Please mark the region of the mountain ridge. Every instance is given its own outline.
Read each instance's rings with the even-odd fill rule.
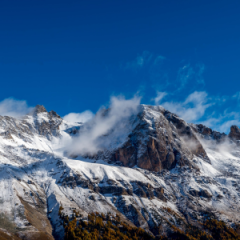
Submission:
[[[188,124],[183,119],[159,106],[141,105],[138,112],[119,120],[114,127],[105,134],[94,140],[99,141],[102,148],[97,153],[89,154],[75,154],[74,158],[68,152],[68,147],[86,132],[90,132],[94,121],[90,124],[68,123],[53,111],[48,112],[43,106],[38,105],[33,112],[20,119],[0,116],[0,185],[2,190],[0,194],[0,210],[15,226],[16,232],[20,238],[35,236],[43,234],[51,239],[63,239],[64,231],[58,212],[61,205],[64,209],[63,214],[71,216],[74,210],[81,212],[83,218],[87,218],[88,213],[92,212],[115,213],[130,224],[141,227],[150,232],[157,226],[161,226],[161,233],[166,232],[170,223],[184,230],[186,224],[190,223],[194,225],[204,220],[207,213],[211,214],[229,224],[239,222],[240,180],[240,152],[238,148],[239,134],[239,128],[235,126],[231,128],[229,135],[219,133],[199,124]],[[42,220],[36,222],[33,215]]]

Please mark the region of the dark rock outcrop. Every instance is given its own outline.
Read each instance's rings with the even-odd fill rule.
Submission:
[[[33,111],[33,113],[37,114],[40,113],[47,112],[46,108],[42,105],[36,105]]]
[[[0,137],[1,135],[4,139],[8,139],[11,140],[9,139],[13,140],[12,136],[9,130],[8,131],[0,133]]]
[[[229,138],[231,138],[232,140],[239,141],[240,139],[240,130],[238,126],[234,125],[232,127],[231,125],[229,136],[228,134]]]
[[[203,189],[202,189],[199,191],[195,189],[191,189],[189,192],[189,194],[190,194],[195,197],[201,197],[205,198],[209,200],[213,197],[212,196],[207,190]]]
[[[160,187],[161,188],[156,188],[154,191],[155,196],[161,200],[165,202],[167,202],[167,200],[165,196],[164,195],[164,189]]]
[[[99,187],[99,192],[102,194],[112,194],[116,196],[123,195],[132,195],[131,192],[127,191],[125,188],[118,186],[101,186],[103,187]]]

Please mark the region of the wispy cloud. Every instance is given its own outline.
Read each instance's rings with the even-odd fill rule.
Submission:
[[[240,121],[236,119],[232,120],[230,120],[223,123],[219,126],[219,131],[222,132],[229,132],[231,126],[234,125],[240,126]]]
[[[217,107],[221,106],[232,99],[231,97],[218,97],[210,96],[204,91],[195,91],[186,97],[184,101],[171,100],[171,98],[174,99],[174,95],[166,92],[157,92],[156,98],[154,100],[156,105],[162,105],[166,109],[176,114],[188,122],[197,123],[201,123],[218,131],[228,133],[231,125],[236,125],[240,126],[240,113],[236,110],[225,109],[223,110],[218,109]],[[228,105],[232,104],[229,101]],[[166,98],[165,102],[163,100]]]
[[[207,93],[204,88],[205,84],[204,75],[206,68],[203,63],[197,63],[181,61],[182,66],[176,69],[176,73],[172,72],[169,72],[169,65],[173,62],[160,55],[159,55],[145,51],[139,55],[131,62],[127,63],[126,68],[134,70],[139,73],[140,78],[147,82],[145,85],[146,89],[150,87],[156,89],[156,97],[149,99],[157,105],[160,104],[168,110],[177,114],[185,120],[189,122],[202,123],[217,130],[227,132],[229,125],[233,123],[237,124],[239,123],[240,115],[235,107],[237,106],[236,101],[240,104],[240,92],[238,92],[232,96],[212,96]]]
[[[157,55],[157,56],[153,54],[148,51],[143,51],[142,53],[138,55],[135,59],[126,63],[125,68],[126,69],[130,69],[136,71],[148,65],[154,65],[158,64],[166,58],[160,55]]]
[[[157,96],[153,99],[155,103],[155,105],[159,105],[159,104],[162,100],[167,94],[166,92],[161,92],[157,91]]]
[[[179,90],[183,89],[187,83],[192,77],[194,73],[193,68],[189,65],[191,64],[186,64],[188,65],[185,65],[179,69],[177,77],[177,83],[181,84],[180,85],[178,89]]]
[[[28,106],[26,101],[22,100],[18,100],[11,98],[7,98],[0,102],[0,115],[3,116],[9,116],[17,118],[23,117],[21,116],[28,114],[31,110],[32,112],[33,107],[30,107]]]
[[[195,71],[196,75],[196,79],[199,84],[205,84],[204,77],[203,79],[203,74],[205,70],[205,65],[203,64],[198,63],[200,64],[196,64],[196,73]]]
[[[240,100],[240,91],[235,94],[233,96],[234,99]]]
[[[164,58],[166,57],[159,55],[155,57],[153,63],[155,64],[153,65],[158,65],[160,63],[164,60],[166,59]]]
[[[129,124],[126,123],[125,119],[129,118],[132,114],[136,114],[138,112],[140,101],[141,98],[136,96],[131,99],[126,99],[120,96],[121,97],[112,97],[110,101],[110,107],[105,110],[101,108],[91,121],[87,122],[80,130],[79,136],[72,141],[67,148],[67,151],[71,154],[84,155],[89,153],[94,154],[108,146],[114,143],[112,141],[116,141],[123,137]],[[106,139],[102,137],[110,133],[112,137]]]
[[[178,87],[177,90],[177,91],[181,91],[184,87],[185,88],[188,83],[193,83],[202,84],[206,83],[204,81],[203,74],[205,69],[205,65],[203,64],[197,64],[193,66],[190,64],[186,64],[182,67],[180,67],[178,71],[176,83]]]
[[[237,111],[231,111],[228,109],[226,109],[222,112],[224,113],[214,112],[213,115],[214,117],[209,116],[208,119],[206,115],[206,120],[202,123],[204,124],[211,127],[216,129],[221,132],[225,132],[225,133],[229,132],[231,126],[234,125],[240,126],[240,113]]]
[[[94,114],[91,111],[87,110],[81,113],[70,113],[64,116],[63,119],[69,122],[73,122],[71,123],[78,122],[84,123],[86,122],[93,118]]]
[[[208,94],[205,92],[198,92],[196,91],[191,94],[182,102],[173,101],[169,101],[161,102],[161,100],[165,95],[166,97],[166,93],[156,93],[158,94],[156,98],[157,100],[160,99],[159,103],[166,109],[178,115],[186,121],[189,122],[194,122],[200,119],[200,118],[204,116],[206,109],[210,107],[213,103],[209,102]]]

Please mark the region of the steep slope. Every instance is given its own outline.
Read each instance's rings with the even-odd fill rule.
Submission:
[[[153,106],[141,105],[137,114],[126,119],[122,119],[121,123],[124,127],[124,128],[117,123],[113,130],[101,137],[101,141],[105,143],[103,150],[94,155],[91,153],[84,156],[87,157],[97,159],[105,159],[106,161],[115,162],[124,166],[132,167],[136,166],[148,170],[157,172],[166,169],[170,170],[178,164],[182,166],[185,165],[192,165],[193,156],[198,156],[209,162],[208,157],[191,126],[176,115],[169,112],[159,106]],[[79,134],[86,130],[83,127]],[[118,136],[120,135],[117,131],[121,133],[120,142]],[[87,129],[91,128],[92,126],[88,124]],[[105,117],[108,117],[106,112]]]
[[[206,160],[208,160],[207,154],[189,125],[177,116],[160,107],[146,106],[142,106],[142,110],[139,114],[139,123],[129,136],[128,141],[119,149],[114,153],[113,159],[123,162],[124,166],[133,166],[135,165],[141,168],[157,172],[165,169],[169,170],[175,167],[177,164],[181,166],[187,165],[192,166],[193,155],[201,157]]]
[[[171,223],[183,229],[187,223],[197,224],[209,215],[213,215],[229,224],[240,221],[240,187],[240,152],[232,135],[224,136],[227,140],[219,141],[218,134],[204,130],[201,126],[188,124],[177,116],[160,107],[141,105],[137,114],[132,115],[121,121],[123,125],[118,125],[107,134],[100,137],[105,146],[98,153],[79,155],[72,158],[65,147],[80,136],[84,131],[88,131],[92,125],[70,124],[63,120],[53,111],[47,112],[43,106],[37,106],[33,112],[21,119],[16,119],[9,117],[0,117],[0,213],[14,226],[9,230],[4,226],[0,226],[11,235],[15,234],[22,239],[26,236],[31,239],[39,238],[50,239],[63,239],[64,234],[59,213],[59,206],[63,207],[62,213],[71,216],[75,211],[79,211],[84,219],[89,212],[118,213],[122,219],[130,224],[142,227],[154,233],[159,230],[165,233]]]

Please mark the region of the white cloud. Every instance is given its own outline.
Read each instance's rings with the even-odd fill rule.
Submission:
[[[240,92],[237,92],[234,96],[233,94],[233,98],[238,99],[236,100],[240,100]]]
[[[70,113],[64,116],[63,119],[69,122],[79,122],[84,123],[88,121],[93,118],[94,114],[91,111],[87,110],[81,113]]]
[[[104,149],[107,145],[112,144],[111,140],[115,140],[121,137],[129,126],[125,124],[126,122],[125,120],[131,116],[132,114],[136,114],[138,111],[138,107],[140,103],[140,97],[135,97],[131,99],[127,100],[123,97],[112,97],[110,103],[109,109],[100,109],[93,119],[86,123],[80,130],[79,136],[72,141],[67,148],[67,151],[71,154],[84,155],[89,153],[93,154],[98,152],[100,150]],[[111,134],[112,138],[103,139],[103,135]]]
[[[152,54],[150,52],[146,51],[145,50],[142,54],[137,56],[134,60],[127,63],[126,65],[126,69],[130,69],[137,70],[137,69],[142,67],[150,61],[152,57]]]
[[[201,123],[217,131],[228,133],[232,125],[240,126],[240,113],[236,111],[230,111],[230,109],[226,109],[221,111],[216,109],[212,109],[210,112],[210,108],[214,106],[216,108],[219,104],[220,106],[227,101],[227,97],[209,97],[205,91],[200,92],[196,91],[191,94],[183,101],[163,101],[163,98],[168,95],[168,96],[172,96],[165,92],[157,92],[157,96],[154,100],[156,105],[160,104],[166,109],[173,113],[175,113],[186,121],[186,122]]]
[[[165,58],[164,56],[159,55],[155,58],[154,63],[154,65],[158,65],[159,63],[163,63],[161,62],[166,59]]]
[[[167,94],[166,92],[161,92],[157,91],[157,95],[154,99],[155,105],[159,105],[159,104],[161,101]]]
[[[179,69],[177,77],[177,82],[180,82],[180,87],[177,89],[179,90],[183,89],[187,83],[192,77],[194,73],[193,68],[189,65],[191,64],[186,64],[188,65],[185,65]]]
[[[222,132],[229,132],[231,126],[234,125],[240,126],[240,121],[236,119],[231,120],[227,121],[226,121],[222,124],[219,126],[219,131]]]
[[[196,67],[197,68],[196,71],[196,79],[199,84],[203,84],[205,83],[203,78],[203,74],[205,70],[205,65],[203,64],[197,64]]]
[[[219,124],[222,120],[222,118],[221,117],[217,118],[213,117],[210,116],[210,117],[200,123],[208,127],[212,127],[215,126],[215,130],[216,130],[216,126],[220,125]]]
[[[33,108],[32,107],[28,107],[27,102],[22,100],[16,100],[12,98],[6,98],[8,99],[4,99],[1,103],[0,101],[0,115],[3,116],[9,116],[13,117],[18,118],[29,113]]]
[[[153,65],[157,65],[165,59],[166,58],[160,55],[157,56],[153,54],[148,51],[143,51],[143,53],[137,56],[134,60],[127,63],[125,67],[127,69],[131,69],[136,71],[137,70],[144,67],[144,66],[148,65],[152,66]]]
[[[186,121],[189,122],[194,122],[198,120],[202,117],[204,116],[206,109],[210,107],[213,104],[209,102],[208,96],[206,92],[199,92],[195,91],[187,97],[185,101],[181,102],[164,102],[160,104],[166,109],[178,115]]]
[[[222,114],[218,112],[213,112],[212,115],[209,115],[205,116],[205,120],[200,122],[203,124],[213,129],[214,130],[222,132],[227,133],[230,131],[230,127],[233,125],[235,125],[240,126],[240,114],[237,112],[229,112],[227,108],[226,110],[224,110]]]
[[[192,83],[204,84],[203,74],[205,69],[205,65],[203,64],[197,64],[193,66],[189,65],[191,64],[186,64],[178,70],[177,81],[176,80],[178,88],[177,91],[179,91],[185,88],[186,85],[191,82]],[[180,87],[179,85],[180,83]]]

